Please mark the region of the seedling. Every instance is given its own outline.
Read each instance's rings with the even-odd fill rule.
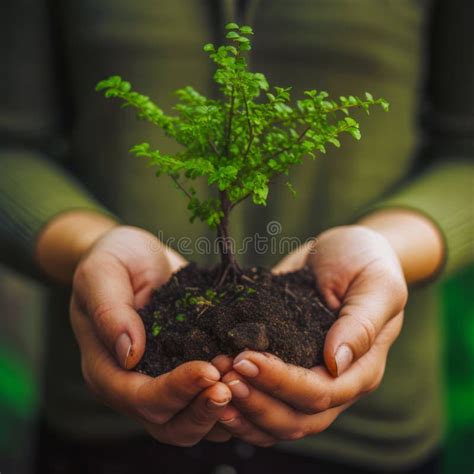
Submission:
[[[382,98],[374,99],[369,92],[362,98],[353,95],[332,100],[325,91],[309,90],[304,92],[304,97],[291,103],[291,87],[270,86],[264,74],[249,71],[246,55],[251,49],[252,27],[228,23],[227,44],[217,47],[209,43],[204,46],[204,50],[216,65],[214,79],[219,87],[221,98],[217,100],[207,98],[190,86],[176,90],[178,101],[174,109],[177,115],[168,115],[148,97],[133,90],[131,84],[118,76],[113,76],[98,83],[96,90],[105,92],[105,97],[121,99],[124,107],[132,107],[138,110],[138,117],[154,124],[183,147],[173,155],[163,153],[146,142],[133,146],[130,151],[137,156],[147,158],[156,169],[157,176],[168,175],[187,198],[191,222],[198,218],[217,232],[221,264],[215,286],[218,290],[229,275],[237,283],[242,271],[236,259],[229,232],[229,215],[234,208],[248,198],[258,205],[266,205],[270,186],[281,175],[287,176],[292,166],[302,163],[305,157],[315,159],[318,153],[326,153],[326,145],[340,146],[339,136],[345,132],[357,140],[362,138],[358,122],[350,114],[356,108],[369,113],[369,107],[376,104],[388,111],[388,103]],[[192,184],[198,178],[205,178],[209,186],[216,189],[215,197],[200,197]],[[286,185],[291,193],[296,193],[288,179]]]

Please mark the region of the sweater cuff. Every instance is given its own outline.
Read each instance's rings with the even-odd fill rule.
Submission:
[[[443,273],[449,274],[469,264],[474,262],[474,163],[453,160],[437,164],[390,195],[366,209],[365,214],[386,208],[404,208],[420,212],[430,219],[439,229],[444,238],[446,247],[446,263]]]
[[[0,155],[1,168],[0,179],[0,236],[1,246],[8,251],[2,251],[9,261],[14,261],[7,256],[12,252],[15,256],[15,260],[28,265],[32,262],[36,238],[44,226],[57,215],[63,212],[76,209],[87,210],[104,214],[111,215],[108,211],[95,200],[78,182],[62,169],[43,156],[27,151],[11,150],[13,151],[2,151]]]

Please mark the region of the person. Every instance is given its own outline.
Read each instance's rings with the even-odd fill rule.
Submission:
[[[0,240],[2,260],[49,285],[43,405],[38,467],[45,472],[187,472],[435,472],[441,443],[440,332],[435,281],[472,261],[472,201],[474,114],[471,2],[383,1],[268,1],[157,0],[144,2],[95,0],[52,2],[44,0],[3,1],[1,21],[2,93],[0,97]],[[132,370],[144,353],[145,333],[136,309],[186,261],[186,256],[159,244],[155,235],[197,237],[208,232],[200,223],[188,224],[183,202],[172,186],[126,154],[131,145],[145,139],[170,152],[176,149],[159,131],[106,103],[93,86],[107,75],[120,74],[169,110],[175,89],[188,83],[210,95],[212,68],[199,46],[222,35],[227,20],[252,24],[256,32],[251,61],[275,83],[292,85],[295,96],[316,86],[334,95],[367,90],[392,102],[391,112],[361,122],[365,139],[293,170],[298,200],[274,190],[266,209],[243,205],[231,225],[236,237],[264,231],[267,222],[279,219],[283,236],[316,237],[318,252],[312,254],[303,246],[277,262],[277,257],[250,249],[244,257],[245,263],[273,265],[282,272],[310,264],[328,304],[340,313],[325,342],[325,366],[308,370],[287,365],[274,356],[246,351],[233,359],[223,354],[211,362],[192,361],[154,379]],[[193,255],[191,259],[208,263],[205,256]]]

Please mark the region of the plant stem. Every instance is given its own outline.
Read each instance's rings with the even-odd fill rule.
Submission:
[[[242,272],[235,256],[233,243],[229,235],[229,216],[232,206],[226,191],[220,191],[220,199],[222,208],[223,216],[218,226],[217,231],[219,250],[221,260],[220,271],[216,283],[216,287],[219,288],[224,282],[227,276],[231,275],[235,280]]]
[[[232,86],[232,91],[230,99],[229,110],[228,120],[226,129],[225,150],[224,155],[228,158],[230,144],[232,127],[232,123],[234,114],[235,94],[235,88],[236,87]]]
[[[244,104],[245,108],[247,121],[249,130],[249,136],[248,143],[246,149],[244,153],[244,161],[247,157],[254,139],[254,133],[252,125],[250,116],[250,112],[246,95],[244,88],[242,86],[242,95],[244,100]]]
[[[177,187],[191,200],[192,198],[192,196],[184,187],[175,176],[171,176],[171,178]]]
[[[272,159],[283,153],[292,149],[295,145],[300,143],[303,139],[308,131],[311,129],[311,125],[307,125],[301,132],[295,142],[288,146],[283,148],[276,151],[268,158],[267,162],[271,159]]]

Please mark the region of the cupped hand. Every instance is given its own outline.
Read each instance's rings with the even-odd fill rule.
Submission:
[[[231,397],[230,389],[220,381],[220,373],[213,365],[200,361],[188,362],[170,372],[154,378],[129,370],[135,366],[143,355],[145,346],[145,329],[136,310],[146,304],[152,290],[165,283],[173,272],[186,264],[185,260],[164,245],[151,234],[138,228],[119,226],[109,231],[95,243],[79,264],[74,275],[70,314],[74,332],[79,343],[83,375],[88,386],[102,402],[140,421],[152,436],[162,442],[180,446],[191,446],[208,434],[222,414]],[[218,434],[218,440],[229,438],[227,434]]]
[[[338,313],[338,318],[327,334],[324,350],[325,365],[306,369],[287,364],[273,355],[249,351],[243,352],[234,359],[221,355],[212,362],[225,375],[222,380],[232,390],[232,404],[225,409],[220,422],[230,434],[255,445],[266,446],[282,440],[296,440],[325,430],[346,409],[360,397],[375,390],[382,380],[389,350],[401,330],[403,319],[403,309],[407,300],[407,287],[398,257],[388,242],[381,234],[361,226],[347,226],[332,229],[321,234],[314,243],[303,246],[282,260],[274,270],[277,274],[296,270],[307,264],[313,269],[321,292],[330,308]]]

